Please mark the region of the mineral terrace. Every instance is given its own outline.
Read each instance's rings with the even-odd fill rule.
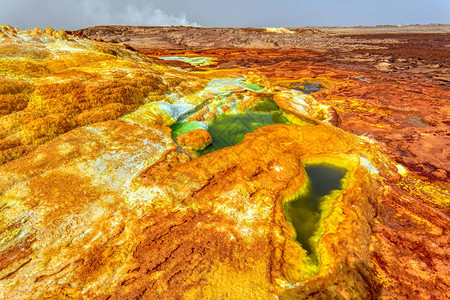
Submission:
[[[9,25],[0,27],[0,299],[445,299],[450,296],[450,85],[450,31],[448,26],[335,29],[139,27],[102,26],[71,32],[35,29],[22,31]]]

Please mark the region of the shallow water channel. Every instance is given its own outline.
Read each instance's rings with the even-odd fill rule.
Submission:
[[[320,205],[325,196],[330,194],[334,190],[339,190],[342,188],[341,181],[344,177],[346,173],[346,170],[341,168],[324,165],[318,165],[314,166],[308,166],[304,168],[309,178],[311,186],[307,195],[302,195],[291,201],[284,203],[284,210],[286,219],[291,222],[296,232],[296,239],[309,254],[315,254],[310,239],[315,233],[321,214]]]

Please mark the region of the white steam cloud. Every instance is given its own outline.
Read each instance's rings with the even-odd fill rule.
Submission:
[[[164,26],[176,25],[193,26],[201,26],[197,23],[188,21],[186,15],[183,13],[176,15],[169,14],[159,9],[154,7],[153,3],[147,1],[143,2],[133,3],[127,2],[124,6],[118,3],[102,0],[99,1],[85,0],[81,3],[83,9],[83,13],[88,23],[94,24],[113,25],[142,25],[153,26],[157,25]]]
[[[99,25],[124,25],[165,26],[177,25],[192,26],[200,26],[198,23],[188,20],[186,14],[179,10],[173,9],[174,4],[166,3],[155,4],[160,0],[58,0],[47,0],[43,1],[29,0],[0,0],[0,24],[9,24],[24,29],[32,29],[36,27],[44,28],[48,26],[58,29],[72,30]],[[176,13],[171,13],[171,11],[176,11]]]

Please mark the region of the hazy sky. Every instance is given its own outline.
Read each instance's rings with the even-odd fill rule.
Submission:
[[[442,23],[450,23],[450,0],[303,0],[247,0],[102,0],[0,0],[0,24],[9,24],[24,29],[50,26],[56,29],[78,29],[90,26],[99,25],[184,25],[220,27],[266,27],[273,26],[282,27],[321,26],[339,26],[376,25],[385,24],[396,25]]]

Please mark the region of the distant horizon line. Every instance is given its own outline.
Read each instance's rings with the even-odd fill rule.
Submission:
[[[354,25],[350,26],[340,25],[311,25],[294,27],[290,26],[248,26],[244,27],[230,26],[206,26],[200,25],[196,26],[192,25],[139,25],[109,24],[95,25],[82,28],[81,29],[92,27],[109,26],[117,26],[140,27],[189,27],[212,28],[318,28],[316,27],[325,28],[337,28],[341,27],[344,28],[350,28],[371,27],[369,28],[378,27],[397,27],[420,26],[450,26],[450,23],[435,23],[421,24],[417,23],[418,24],[389,24],[367,25]]]
[[[366,28],[389,27],[401,27],[424,26],[450,26],[450,23],[434,23],[422,24],[416,23],[418,24],[389,24],[367,25],[354,25],[350,26],[340,25],[334,25],[330,26],[324,25],[311,25],[294,27],[290,26],[263,26],[265,27],[255,26],[238,27],[232,26],[204,26],[200,25],[196,26],[192,25],[134,25],[114,24],[110,24],[94,25],[71,30],[62,28],[60,28],[66,31],[75,31],[83,29],[97,27],[111,26],[142,27],[183,27],[190,28],[188,27],[197,28],[218,28],[216,29],[225,28],[259,28],[263,29],[268,28],[327,28]],[[15,26],[8,24],[0,24],[0,25],[4,26],[9,25],[15,28]],[[33,28],[28,28],[24,29],[20,28],[18,28],[22,30],[31,29]],[[52,27],[51,25],[46,27]]]

